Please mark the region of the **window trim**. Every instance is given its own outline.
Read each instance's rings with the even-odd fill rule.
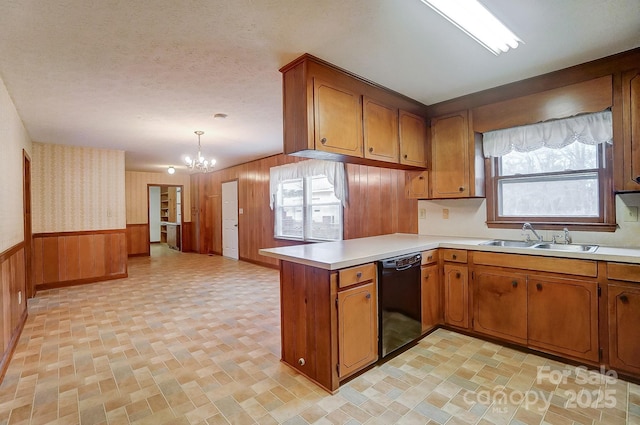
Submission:
[[[582,230],[608,232],[614,232],[617,227],[615,213],[615,194],[613,188],[613,149],[611,144],[602,144],[598,154],[598,168],[571,172],[554,172],[513,176],[499,176],[500,157],[485,158],[485,173],[487,220],[486,224],[490,228],[519,228],[526,222],[533,224],[538,228],[548,230],[555,230],[570,226],[572,230]],[[574,173],[590,172],[597,171],[599,182],[599,217],[575,217],[503,216],[499,216],[499,199],[498,194],[500,181],[510,179],[533,176],[545,176]]]
[[[310,210],[314,205],[312,202],[312,190],[310,187],[310,182],[313,178],[321,176],[327,178],[323,175],[317,175],[313,176],[308,176],[292,178],[278,182],[278,192],[280,192],[280,188],[283,183],[294,180],[302,180],[303,188],[303,199],[302,210],[303,218],[302,222],[303,234],[301,238],[277,234],[278,224],[277,216],[282,207],[277,204],[278,199],[277,196],[274,202],[274,239],[279,240],[283,240],[303,242],[325,242],[340,241],[344,239],[344,207],[341,201],[334,203],[325,203],[321,205],[338,205],[340,214],[340,239],[323,239],[307,238],[306,235],[310,233]]]

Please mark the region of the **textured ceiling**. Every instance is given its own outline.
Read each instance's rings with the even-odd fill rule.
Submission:
[[[169,165],[179,165],[184,155],[193,155],[198,141],[193,130],[202,130],[203,155],[216,157],[221,168],[282,151],[282,104],[280,67],[305,51],[420,101],[429,104],[591,60],[640,46],[640,0],[483,0],[526,44],[496,58],[418,0],[147,0],[1,0],[0,5],[0,74],[33,141],[126,150],[126,167],[130,170],[161,171]],[[227,120],[213,120],[214,113],[227,113]]]

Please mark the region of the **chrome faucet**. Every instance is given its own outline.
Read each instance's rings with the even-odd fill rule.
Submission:
[[[529,230],[533,233],[539,243],[543,241],[542,235],[541,237],[535,230],[531,224],[527,222],[523,224],[522,231],[523,233],[527,231],[525,230]],[[531,239],[529,234],[525,234],[526,238],[526,241],[530,241]]]
[[[572,238],[567,227],[565,227],[564,229],[563,227],[564,237],[564,243],[567,244],[571,244],[572,242]]]

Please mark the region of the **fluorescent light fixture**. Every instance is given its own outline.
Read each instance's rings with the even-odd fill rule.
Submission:
[[[511,48],[515,49],[522,41],[513,33],[477,0],[420,0],[426,4],[483,46],[496,55],[507,51]]]

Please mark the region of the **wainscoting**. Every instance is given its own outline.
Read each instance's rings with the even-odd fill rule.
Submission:
[[[86,283],[119,278],[127,276],[127,229],[54,233],[34,234],[33,252],[34,274],[36,290]]]
[[[0,329],[0,341],[2,352],[0,359],[0,383],[4,375],[25,323],[27,312],[25,272],[24,243],[22,242],[0,254],[0,317],[2,321],[2,329]]]
[[[150,256],[149,237],[149,227],[147,223],[141,224],[127,224],[127,252],[128,256]]]

